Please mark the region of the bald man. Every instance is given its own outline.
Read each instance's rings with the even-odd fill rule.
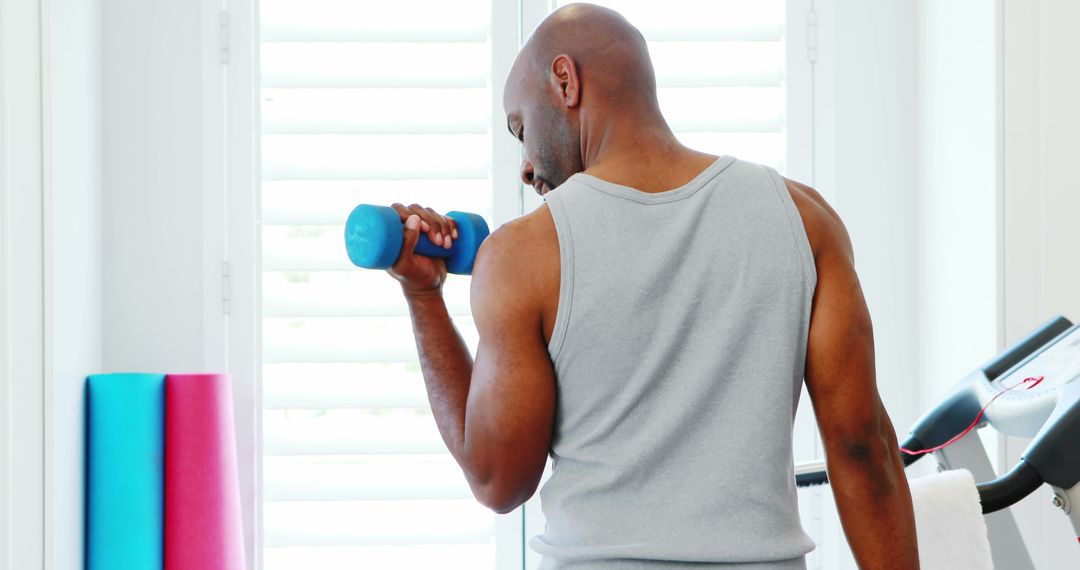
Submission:
[[[395,205],[405,225],[405,245],[391,274],[399,280],[409,305],[430,403],[444,440],[480,503],[504,514],[534,495],[549,454],[554,468],[540,495],[547,529],[529,542],[543,557],[543,569],[711,568],[805,569],[805,555],[815,546],[800,526],[793,475],[792,428],[802,383],[806,383],[825,448],[829,474],[847,539],[861,568],[911,569],[918,564],[912,505],[894,430],[876,388],[871,323],[854,268],[852,246],[839,217],[813,189],[783,178],[767,167],[689,149],[678,142],[658,108],[655,75],[642,35],[617,13],[584,3],[557,10],[538,27],[516,59],[506,85],[504,102],[509,130],[525,146],[521,178],[547,200],[540,208],[497,229],[480,248],[472,280],[472,309],[480,340],[474,362],[450,318],[440,290],[447,276],[443,261],[411,254],[420,232],[448,248],[456,236],[453,221],[423,207]]]

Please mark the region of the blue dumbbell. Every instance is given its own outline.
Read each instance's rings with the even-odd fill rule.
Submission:
[[[367,269],[387,269],[396,262],[403,244],[403,224],[398,213],[389,207],[361,204],[354,209],[347,219],[345,230],[345,242],[348,255],[353,264]],[[488,226],[481,216],[469,213],[453,211],[446,214],[456,222],[458,234],[449,250],[430,242],[426,234],[421,234],[414,252],[420,255],[445,259],[448,272],[465,275],[471,274],[476,255],[482,242],[489,234]]]

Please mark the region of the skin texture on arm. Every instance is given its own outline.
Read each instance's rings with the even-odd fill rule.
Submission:
[[[873,336],[870,318],[854,267],[853,251],[845,228],[837,215],[812,188],[787,180],[787,186],[801,214],[814,255],[818,278],[813,304],[808,344],[805,379],[826,452],[827,470],[844,531],[859,567],[867,569],[915,569],[919,567],[913,508],[895,432],[876,388]]]
[[[390,273],[401,282],[410,311],[424,379],[435,420],[445,444],[462,469],[478,501],[499,513],[509,512],[533,495],[542,474],[550,444],[555,405],[555,380],[545,340],[551,326],[544,310],[550,291],[543,290],[553,281],[558,284],[557,241],[551,256],[554,228],[546,209],[501,227],[484,241],[475,263],[472,285],[472,310],[480,338],[475,363],[449,315],[440,289],[446,276],[444,261],[411,254],[423,219],[431,234],[454,235],[445,218],[421,208],[395,207],[406,224],[404,250]],[[550,228],[550,236],[544,236],[544,215]],[[554,278],[550,270],[554,258]]]

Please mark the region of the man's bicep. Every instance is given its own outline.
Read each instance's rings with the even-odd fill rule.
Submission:
[[[466,415],[466,444],[483,446],[497,472],[517,477],[534,474],[538,477],[544,465],[550,445],[555,403],[554,380],[550,362],[542,345],[531,337],[503,329],[492,338],[484,339],[482,333],[475,362]]]
[[[497,239],[486,245],[477,260],[472,291],[473,314],[479,337],[466,411],[466,448],[468,455],[483,467],[481,476],[491,480],[478,482],[492,486],[492,493],[497,496],[531,494],[540,478],[549,448],[555,408],[555,386],[553,369],[540,329],[540,317],[534,294],[514,266],[518,262],[506,251],[512,243],[500,243]]]
[[[831,240],[820,248],[817,256],[818,280],[814,301],[809,334],[806,368],[806,383],[823,440],[827,448],[835,446],[859,446],[866,440],[877,436],[882,428],[883,412],[876,384],[873,335],[870,317],[853,264],[849,243],[838,222],[822,235],[823,240]]]

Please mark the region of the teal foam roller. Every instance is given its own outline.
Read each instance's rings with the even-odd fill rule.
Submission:
[[[367,269],[387,269],[396,262],[403,244],[403,224],[397,212],[391,207],[362,204],[353,209],[345,225],[345,242],[348,255],[353,264]],[[414,254],[445,259],[448,273],[471,275],[476,255],[482,242],[489,234],[488,226],[481,216],[470,213],[453,211],[446,214],[457,224],[458,234],[449,250],[431,243],[425,234],[420,235]]]
[[[164,406],[164,374],[105,374],[89,376],[87,383],[87,417],[86,570],[161,570],[163,563],[164,516],[163,512]]]

